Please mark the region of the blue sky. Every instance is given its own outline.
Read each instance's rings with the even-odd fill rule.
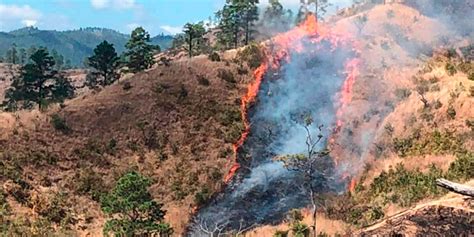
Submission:
[[[128,33],[134,28],[141,25],[153,35],[161,33],[170,34],[178,33],[183,25],[188,22],[195,22],[207,19],[223,6],[225,0],[0,0],[0,31],[9,31],[26,26],[35,26],[41,29],[56,30],[61,30],[76,29],[82,27],[102,27],[114,29],[124,33]],[[294,8],[298,5],[299,0],[280,0],[287,7]],[[336,0],[339,1],[351,1],[349,0]],[[261,0],[261,2],[267,2],[267,0]]]

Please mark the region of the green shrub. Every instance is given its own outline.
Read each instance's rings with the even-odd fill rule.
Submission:
[[[298,222],[293,223],[291,227],[292,232],[294,237],[308,237],[310,233],[310,230],[308,226],[307,225],[302,223],[298,221]]]
[[[61,223],[67,216],[68,212],[67,208],[68,204],[66,202],[66,194],[64,193],[54,193],[50,198],[49,202],[48,202],[46,207],[39,210],[39,214],[43,216],[49,221],[56,223]]]
[[[466,126],[468,126],[473,132],[474,130],[474,119],[466,119]]]
[[[265,56],[260,47],[258,44],[251,44],[246,47],[242,50],[237,53],[237,60],[242,62],[246,62],[249,67],[252,68],[258,68],[265,59]]]
[[[237,68],[237,72],[239,75],[243,75],[248,74],[248,70],[243,66],[241,65]]]
[[[67,124],[64,118],[63,118],[58,114],[56,113],[51,116],[51,121],[52,125],[55,129],[64,133],[69,133],[71,130],[69,126]]]
[[[467,152],[463,153],[458,153],[457,155],[457,159],[452,163],[451,163],[446,175],[449,179],[455,180],[459,180],[463,181],[468,180],[474,178],[474,152]]]
[[[430,89],[432,91],[437,92],[441,90],[440,86],[437,84],[433,85]]]
[[[421,135],[418,131],[414,131],[412,135],[406,138],[393,138],[393,144],[394,150],[402,157],[415,155],[436,154],[438,155],[443,154],[455,154],[463,150],[462,146],[463,142],[459,137],[455,136],[454,132],[448,131],[441,132],[437,130],[433,132],[428,134]]]
[[[203,187],[200,191],[195,194],[194,199],[195,202],[197,206],[199,206],[203,205],[208,201],[211,196],[211,192],[208,187]]]
[[[281,230],[277,230],[273,235],[273,237],[288,237],[288,232],[290,231],[286,230],[287,231]]]
[[[130,82],[128,81],[124,82],[122,85],[122,89],[126,91],[130,90],[131,88],[132,90],[132,86]]]
[[[75,189],[77,193],[82,195],[87,194],[95,201],[100,201],[100,197],[105,194],[108,190],[103,180],[101,175],[96,172],[91,169],[93,168],[88,168],[86,169],[82,169],[77,176],[77,181],[75,185]]]
[[[389,136],[392,136],[394,132],[394,127],[389,123],[387,123],[384,127],[385,130]]]
[[[433,105],[435,109],[440,109],[443,105],[438,98],[437,100],[433,102]]]
[[[448,118],[453,119],[455,119],[456,115],[456,112],[453,106],[454,105],[449,105],[447,110],[447,114]]]
[[[397,88],[395,91],[395,95],[400,101],[405,99],[409,97],[411,95],[411,91],[409,89],[405,88]]]
[[[231,83],[235,83],[237,82],[234,77],[233,73],[229,70],[223,69],[218,69],[218,73],[217,76],[221,79],[227,82]]]
[[[449,76],[452,76],[457,73],[457,71],[455,65],[451,64],[453,63],[448,62],[445,67],[446,70]]]
[[[213,52],[209,54],[208,57],[209,60],[214,62],[218,62],[221,61],[220,55],[216,52]]]
[[[6,198],[6,194],[4,192],[2,188],[0,188],[0,226],[2,222],[3,223],[4,220],[3,219],[11,214],[11,208]]]
[[[197,78],[198,84],[204,86],[208,86],[210,85],[210,81],[203,75],[198,75]]]
[[[468,79],[474,81],[474,72],[472,74],[471,72],[468,76]]]

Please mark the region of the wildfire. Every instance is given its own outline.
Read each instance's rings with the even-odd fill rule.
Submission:
[[[355,191],[356,183],[356,179],[354,178],[352,178],[349,184],[348,190],[351,192],[354,192]]]
[[[237,161],[237,156],[239,148],[244,144],[250,131],[250,123],[247,116],[247,111],[249,107],[255,100],[258,94],[264,76],[268,69],[279,69],[282,61],[290,62],[290,52],[303,52],[305,49],[304,45],[305,41],[303,39],[310,43],[317,44],[324,40],[330,43],[333,50],[334,49],[346,43],[353,47],[351,39],[342,33],[334,32],[329,29],[319,25],[315,15],[310,14],[300,25],[287,32],[283,33],[277,35],[268,42],[264,44],[266,59],[254,72],[254,81],[248,85],[246,94],[241,98],[241,114],[244,125],[244,130],[238,141],[233,145],[234,157],[234,163],[229,172],[224,178],[224,182],[227,183],[233,178],[240,166]],[[345,66],[347,77],[342,87],[339,102],[339,107],[336,114],[338,127],[342,126],[342,120],[339,119],[343,112],[345,105],[350,102],[353,84],[358,74],[358,68],[359,62],[356,58],[347,62]]]

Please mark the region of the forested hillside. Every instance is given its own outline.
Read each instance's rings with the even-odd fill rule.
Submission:
[[[113,44],[120,54],[125,50],[125,45],[130,36],[117,31],[103,28],[85,28],[76,30],[64,31],[57,31],[41,30],[37,28],[29,27],[19,29],[9,32],[0,32],[0,58],[6,59],[7,51],[11,49],[15,43],[19,55],[22,50],[26,52],[31,48],[45,47],[51,50],[54,50],[64,57],[65,62],[69,60],[71,66],[82,66],[85,58],[91,55],[95,46],[105,40]],[[161,49],[166,49],[170,47],[173,37],[165,35],[158,35],[151,38],[151,44],[155,45],[159,45]]]

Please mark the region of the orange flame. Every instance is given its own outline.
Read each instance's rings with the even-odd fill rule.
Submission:
[[[233,160],[234,163],[223,181],[227,183],[233,178],[240,166],[237,161],[237,156],[239,148],[245,143],[250,131],[250,123],[247,117],[247,112],[248,108],[255,100],[257,96],[263,79],[265,74],[269,68],[274,69],[280,68],[280,62],[283,60],[288,62],[290,59],[290,51],[302,52],[304,49],[302,38],[308,39],[313,43],[317,43],[326,40],[331,43],[333,49],[345,44],[352,44],[353,42],[342,33],[334,32],[319,25],[316,16],[310,14],[300,25],[287,32],[283,33],[277,35],[264,45],[267,58],[254,72],[254,81],[248,85],[247,91],[241,100],[241,114],[244,125],[244,130],[240,138],[233,146],[234,155]],[[342,125],[342,121],[338,121],[346,104],[350,102],[352,89],[354,81],[358,74],[357,67],[359,63],[356,58],[347,62],[345,66],[347,75],[347,78],[342,87],[340,97],[339,109],[337,110],[338,126]]]
[[[356,184],[356,179],[354,178],[352,178],[349,184],[348,190],[351,192],[354,192],[355,190],[355,189],[357,182]]]

